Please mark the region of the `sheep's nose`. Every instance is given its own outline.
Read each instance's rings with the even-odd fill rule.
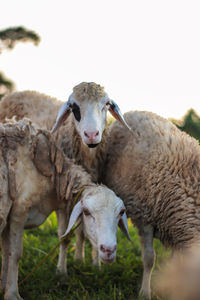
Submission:
[[[92,141],[96,138],[95,137],[99,135],[99,130],[97,130],[92,132],[86,131],[84,131],[84,135],[91,141]]]
[[[113,253],[116,249],[116,245],[112,247],[108,247],[104,245],[101,244],[100,246],[100,250],[105,253],[106,253],[108,257],[112,254],[113,254]]]

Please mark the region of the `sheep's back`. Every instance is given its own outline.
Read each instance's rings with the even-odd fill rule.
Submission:
[[[185,244],[187,240],[191,240],[194,236],[194,231],[200,231],[200,210],[199,206],[200,202],[200,189],[199,185],[200,179],[200,149],[197,141],[187,135],[178,129],[169,121],[149,112],[128,112],[125,116],[126,121],[138,137],[132,135],[117,122],[112,125],[109,132],[109,140],[105,173],[105,183],[119,195],[125,202],[129,215],[137,226],[150,223],[154,225],[157,236],[162,240],[164,244],[174,246]]]
[[[51,130],[54,124],[59,110],[62,104],[62,102],[56,99],[40,93],[35,91],[25,91],[21,92],[15,92],[8,95],[3,98],[0,103],[0,121],[3,122],[16,116],[16,120],[20,120],[25,117],[29,118],[36,124],[41,128]]]

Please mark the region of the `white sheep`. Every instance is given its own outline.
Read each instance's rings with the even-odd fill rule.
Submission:
[[[101,176],[103,169],[103,163],[105,158],[106,136],[106,131],[107,125],[106,118],[107,110],[126,127],[129,128],[122,115],[119,108],[115,102],[108,97],[104,90],[104,88],[97,84],[92,82],[88,83],[84,82],[73,88],[73,92],[69,97],[68,101],[64,104],[60,101],[40,93],[32,91],[19,92],[15,92],[3,98],[0,103],[0,121],[3,122],[8,118],[15,116],[17,120],[28,117],[41,128],[55,131],[60,128],[54,135],[57,146],[61,147],[69,158],[75,159],[76,164],[82,165],[92,176],[93,182],[101,182]],[[77,244],[75,254],[75,259],[84,259],[84,240],[80,225],[77,236]],[[62,215],[57,211],[58,225],[63,223]],[[94,259],[93,263],[97,265],[99,264],[98,256],[94,253]],[[65,257],[60,258],[61,254],[64,255],[64,251],[60,251],[58,259],[63,261]],[[65,121],[64,126],[59,126]],[[60,247],[64,248],[64,244]],[[53,129],[54,122],[55,125]]]
[[[54,211],[60,211],[63,217],[63,222],[59,228],[59,236],[63,235],[69,221],[68,228],[65,234],[69,232],[73,225],[83,213],[82,220],[83,218],[84,230],[86,235],[92,243],[93,247],[97,249],[100,259],[105,263],[113,262],[116,255],[116,236],[118,223],[129,239],[128,230],[127,219],[123,202],[110,190],[106,187],[92,183],[90,175],[80,166],[75,165],[55,144],[48,131],[38,129],[27,119],[17,122],[8,123],[0,125],[0,150],[2,155],[0,165],[1,179],[1,193],[0,204],[3,201],[0,212],[1,220],[0,228],[2,239],[2,256],[1,285],[5,293],[4,300],[13,300],[22,299],[19,294],[17,282],[19,261],[22,254],[22,240],[24,228],[30,228],[38,226],[43,223],[48,216]],[[84,188],[79,201],[73,208],[70,219],[69,214],[73,206],[73,200],[77,193]],[[59,260],[59,267],[66,269],[65,261]]]
[[[110,128],[108,148],[105,171],[104,183],[115,192],[118,196],[122,198],[127,210],[127,214],[138,229],[141,240],[144,271],[140,295],[149,299],[151,294],[150,283],[150,279],[155,259],[153,244],[153,238],[159,238],[164,245],[174,250],[178,250],[185,249],[195,243],[200,243],[200,148],[198,142],[193,138],[181,131],[169,121],[154,114],[149,112],[141,112],[138,111],[126,113],[124,117],[126,121],[138,137],[134,137],[116,121]]]

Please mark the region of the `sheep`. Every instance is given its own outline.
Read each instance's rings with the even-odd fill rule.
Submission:
[[[5,293],[4,300],[13,300],[22,299],[19,294],[17,282],[19,260],[22,253],[22,238],[24,228],[31,228],[36,227],[43,223],[48,216],[54,211],[59,211],[63,216],[63,222],[59,228],[59,236],[68,234],[74,224],[81,215],[84,231],[94,247],[98,251],[100,259],[105,263],[111,263],[115,259],[116,253],[116,242],[117,224],[124,231],[129,239],[127,220],[123,201],[105,186],[94,184],[91,179],[91,176],[80,166],[74,164],[56,145],[48,131],[39,129],[27,119],[16,122],[14,121],[0,125],[0,149],[2,154],[0,164],[1,180],[1,206],[0,214],[1,218],[0,229],[2,240],[2,254],[1,285]],[[73,200],[79,191],[83,189],[80,199],[73,209],[69,220],[70,211],[73,206]],[[65,261],[60,260],[58,265],[62,268],[66,268]],[[69,219],[68,230],[65,230]]]
[[[181,131],[169,121],[153,113],[149,112],[132,111],[125,114],[124,117],[126,121],[135,133],[136,138],[127,131],[117,122],[111,125],[108,135],[109,142],[107,146],[107,155],[105,163],[105,171],[103,183],[113,190],[123,200],[127,210],[127,215],[138,229],[141,240],[143,263],[144,270],[140,293],[141,297],[151,299],[150,279],[155,259],[153,244],[153,239],[158,238],[166,247],[170,247],[174,251],[181,251],[200,241],[200,148],[198,142],[193,138]]]
[[[76,164],[82,165],[91,175],[94,182],[102,182],[101,176],[103,171],[103,164],[105,157],[105,151],[107,139],[107,127],[106,116],[107,110],[129,130],[129,126],[125,121],[116,103],[112,100],[110,100],[103,87],[93,82],[83,82],[73,88],[73,92],[69,97],[68,101],[64,104],[56,99],[34,91],[16,92],[4,97],[0,103],[0,121],[5,122],[6,118],[11,118],[14,116],[18,120],[24,117],[28,117],[41,128],[52,130],[57,146],[61,147],[68,157],[75,160]],[[84,239],[80,226],[77,232],[77,244],[75,254],[75,259],[79,259],[84,260]],[[93,261],[93,265],[99,265],[98,255],[94,253],[94,257],[96,257]],[[62,217],[57,211],[58,224],[63,222]],[[61,127],[61,124],[66,120],[65,125]],[[59,255],[59,259],[64,260]],[[55,132],[58,128],[59,130]]]
[[[14,116],[19,120],[25,117],[29,118],[41,128],[55,132],[66,119],[65,125],[58,130],[54,135],[57,145],[60,146],[69,158],[74,158],[77,164],[81,165],[91,174],[94,181],[101,182],[102,165],[103,165],[105,149],[107,123],[106,118],[107,110],[109,110],[113,116],[128,128],[129,128],[124,119],[117,104],[112,100],[108,96],[105,92],[103,87],[93,82],[83,82],[73,88],[73,92],[69,97],[68,101],[64,103],[56,99],[34,91],[15,92],[8,95],[3,98],[0,103],[0,122],[4,122]]]
[[[199,300],[200,290],[199,280],[200,274],[200,251],[199,246],[194,246],[190,249],[174,255],[163,264],[161,268],[155,272],[153,279],[153,287],[155,294],[162,298],[170,300]]]

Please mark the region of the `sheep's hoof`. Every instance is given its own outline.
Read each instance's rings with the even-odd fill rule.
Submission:
[[[12,293],[11,295],[5,294],[4,299],[5,300],[23,300],[23,298],[18,294],[20,293],[16,293],[14,294]]]
[[[1,278],[0,281],[0,292],[3,292],[5,289],[5,283],[4,285]]]
[[[85,261],[85,257],[82,255],[76,254],[75,252],[74,259],[75,261],[84,263]]]
[[[93,261],[93,266],[96,267],[97,270],[100,271],[101,271],[101,262],[97,261]]]
[[[56,272],[56,276],[59,282],[62,284],[66,282],[68,276],[67,272],[63,272],[57,269]]]
[[[139,299],[144,300],[151,300],[151,294],[148,292],[141,289],[139,293]]]
[[[56,272],[57,275],[67,275],[67,268],[65,267],[57,267]]]

